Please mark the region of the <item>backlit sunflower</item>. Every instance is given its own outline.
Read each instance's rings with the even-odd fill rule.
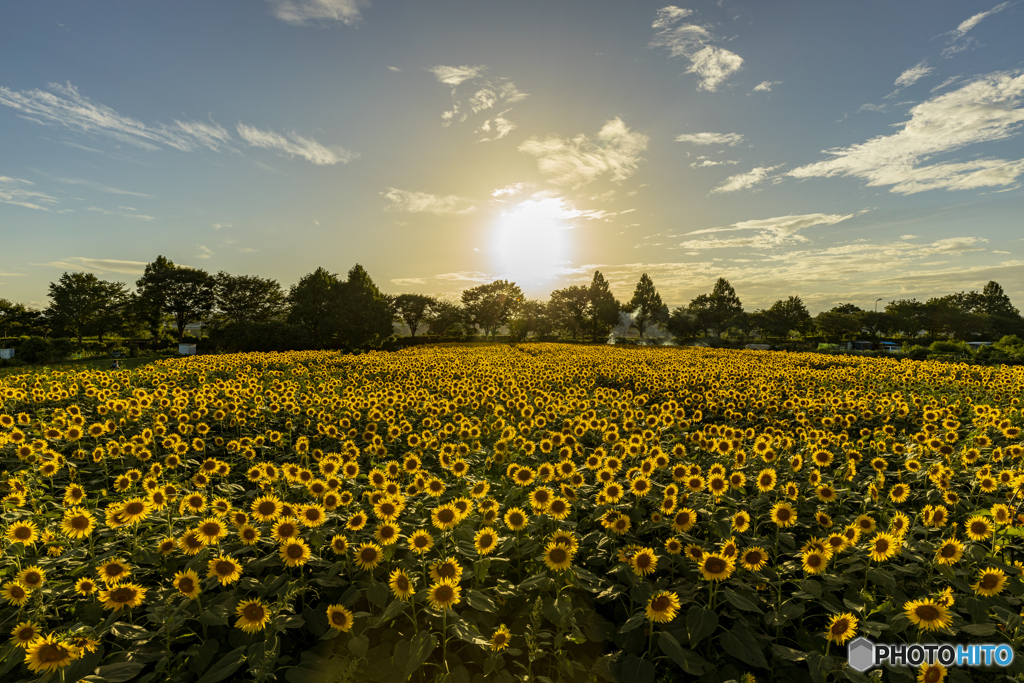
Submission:
[[[297,567],[306,564],[311,556],[310,549],[304,540],[300,538],[294,538],[283,543],[279,550],[279,555],[282,561],[289,567]]]
[[[269,522],[274,520],[280,515],[281,501],[275,496],[263,496],[253,501],[250,509],[254,518],[261,522]]]
[[[571,566],[574,555],[573,551],[567,546],[553,542],[549,542],[544,551],[543,561],[548,568],[554,571],[563,571]]]
[[[829,556],[819,550],[810,550],[802,553],[802,564],[804,571],[810,574],[818,574],[824,571],[828,563]]]
[[[396,569],[390,575],[389,586],[395,597],[401,600],[407,600],[415,593],[415,587],[410,576],[401,569]]]
[[[947,669],[941,663],[935,662],[931,664],[926,662],[921,665],[916,679],[918,683],[941,683],[946,679]]]
[[[245,524],[238,529],[238,534],[242,543],[245,545],[255,545],[259,540],[261,536],[259,530],[249,524]]]
[[[871,559],[876,562],[882,562],[891,558],[896,555],[900,548],[901,542],[894,536],[885,532],[877,533],[870,542],[869,549],[869,555]]]
[[[681,553],[683,549],[683,545],[678,538],[673,537],[665,541],[664,546],[667,553],[671,555],[677,555]]]
[[[830,621],[825,634],[827,639],[839,645],[843,645],[855,635],[858,624],[858,619],[851,613],[842,613],[833,616]]]
[[[17,624],[11,631],[11,642],[18,647],[27,648],[36,638],[40,636],[39,629],[39,625],[31,621],[28,621]]]
[[[179,540],[179,548],[186,554],[190,556],[194,556],[206,546],[196,530],[194,529],[185,532]]]
[[[367,570],[372,570],[378,565],[382,558],[382,548],[376,544],[370,543],[364,543],[354,550],[356,564],[362,569]]]
[[[757,571],[763,568],[767,565],[768,555],[766,551],[760,546],[755,546],[739,553],[739,563],[746,569],[752,571]]]
[[[1003,570],[992,568],[983,569],[979,574],[977,583],[971,584],[971,588],[978,594],[983,596],[990,597],[999,594],[1003,589],[1007,580]]]
[[[97,591],[98,587],[95,581],[88,577],[82,577],[75,582],[75,592],[84,597],[91,595]]]
[[[936,552],[935,561],[940,564],[948,565],[952,565],[959,561],[963,554],[964,547],[963,543],[954,538],[944,540]]]
[[[429,551],[433,546],[433,540],[429,532],[421,529],[413,533],[410,537],[408,543],[410,549],[414,552],[421,555]]]
[[[327,611],[328,620],[331,628],[341,632],[348,632],[352,627],[354,620],[353,613],[342,605],[338,604],[328,606]]]
[[[675,617],[680,607],[680,603],[676,594],[669,591],[661,591],[650,598],[646,607],[646,615],[649,620],[660,623],[666,623],[672,621]]]
[[[732,522],[732,529],[738,533],[744,533],[749,528],[750,522],[750,518],[749,514],[743,511],[740,511],[733,515]]]
[[[435,581],[441,581],[450,580],[456,582],[460,581],[463,573],[463,569],[454,558],[445,558],[430,565],[430,576]]]
[[[61,524],[62,530],[68,538],[77,539],[84,538],[90,534],[94,527],[94,519],[91,514],[81,508],[72,508],[65,511]]]
[[[122,505],[119,516],[122,523],[129,525],[138,523],[144,519],[153,508],[147,500],[140,498],[133,498],[125,501]]]
[[[200,594],[200,582],[199,577],[192,569],[187,569],[176,573],[172,582],[173,586],[184,596],[191,599]]]
[[[16,581],[7,581],[0,590],[0,596],[10,604],[20,607],[24,605],[28,600],[30,592],[24,585]]]
[[[498,539],[496,532],[489,528],[484,528],[475,535],[474,542],[474,546],[479,555],[488,555],[496,548]]]
[[[207,567],[207,578],[217,578],[221,585],[228,585],[239,579],[242,573],[242,567],[240,563],[234,559],[223,555],[209,560]]]
[[[777,481],[777,474],[775,468],[764,468],[758,475],[756,481],[758,490],[763,493],[771,491],[775,488]]]
[[[491,638],[490,647],[493,652],[497,652],[508,647],[511,638],[511,634],[508,628],[503,623],[494,633]]]
[[[692,529],[697,521],[697,513],[693,510],[686,507],[676,511],[672,517],[673,531],[685,533]]]
[[[567,518],[571,512],[571,505],[564,497],[554,497],[547,508],[547,512],[554,520],[563,520]]]
[[[37,539],[37,528],[34,522],[15,522],[7,530],[6,536],[11,543],[19,543],[25,545],[32,543]]]
[[[235,626],[240,628],[247,633],[255,633],[263,629],[269,621],[270,615],[268,608],[258,599],[241,602],[237,607],[235,613],[239,618],[235,621]]]
[[[60,641],[53,634],[37,637],[27,648],[25,660],[31,672],[45,672],[49,673],[59,671],[81,656],[81,650],[70,643]]]
[[[367,520],[366,515],[361,512],[357,512],[350,517],[346,524],[346,528],[350,531],[358,531],[365,527]]]
[[[795,524],[797,515],[795,510],[787,503],[779,502],[772,507],[770,513],[772,521],[780,527],[787,527]]]
[[[17,582],[29,590],[34,590],[39,588],[46,583],[46,572],[37,565],[33,565],[22,570],[17,576]]]
[[[965,533],[971,540],[978,541],[982,541],[990,537],[993,532],[993,527],[991,522],[985,517],[978,515],[974,515],[968,519],[965,525]]]
[[[428,598],[433,608],[439,610],[446,609],[460,602],[461,593],[461,589],[455,581],[448,580],[444,580],[433,583],[429,588],[429,594]]]
[[[448,530],[453,528],[459,523],[459,513],[452,505],[445,505],[434,509],[431,514],[432,525],[441,530]]]
[[[910,491],[909,486],[903,483],[897,483],[890,488],[889,497],[891,501],[898,504],[904,502],[909,496]]]
[[[724,557],[719,554],[705,553],[699,563],[701,573],[704,580],[711,581],[721,581],[728,578],[735,571],[735,564],[733,559]]]
[[[215,517],[210,517],[201,521],[196,528],[197,536],[207,545],[217,545],[227,534],[227,527],[223,521]]]
[[[529,520],[528,515],[521,508],[513,507],[507,511],[503,518],[506,526],[513,531],[519,531],[526,527]]]
[[[657,557],[652,548],[640,548],[637,552],[633,554],[629,562],[630,566],[634,573],[640,576],[645,576],[652,573],[656,570],[657,562]]]
[[[912,623],[925,630],[932,631],[947,627],[952,623],[952,618],[945,606],[931,599],[909,601],[904,604],[904,611]]]
[[[145,597],[148,590],[133,583],[127,583],[125,584],[115,584],[111,586],[106,590],[100,591],[99,598],[103,603],[105,609],[117,611],[126,606],[130,608],[134,608],[140,606]]]

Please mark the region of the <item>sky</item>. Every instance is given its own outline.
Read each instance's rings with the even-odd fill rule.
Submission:
[[[684,305],[726,276],[749,311],[798,294],[813,313],[847,301],[868,309],[878,300],[940,296],[998,281],[1020,309],[1024,300],[1024,0],[997,3],[943,0],[783,2],[725,0],[674,5],[633,0],[481,2],[474,0],[236,0],[160,3],[43,1],[5,4],[0,21],[0,298],[45,307],[48,288],[64,272],[83,271],[131,285],[158,254],[189,267],[274,278],[286,289],[320,266],[341,275],[360,262],[383,291],[457,298],[462,290],[501,278],[516,281],[528,296],[546,301],[552,290],[588,282],[599,268],[622,301],[628,299],[641,273],[649,273],[666,304]]]

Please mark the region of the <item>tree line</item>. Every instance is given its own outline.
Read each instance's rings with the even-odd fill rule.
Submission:
[[[493,338],[504,328],[512,341],[539,338],[605,343],[615,328],[626,324],[641,337],[670,335],[677,339],[708,337],[777,340],[813,336],[832,342],[888,336],[916,340],[922,333],[934,338],[971,340],[1024,334],[1024,321],[998,282],[989,282],[981,292],[962,292],[923,301],[904,299],[890,301],[882,310],[865,310],[848,302],[812,317],[800,297],[793,295],[748,313],[728,279],[719,278],[710,291],[669,312],[650,276],[642,274],[629,301],[620,302],[599,270],[587,284],[554,290],[547,301],[528,299],[514,281],[498,280],[465,290],[457,302],[418,294],[389,295],[381,292],[362,265],[353,265],[344,278],[321,267],[303,277],[287,291],[274,279],[183,267],[162,256],[146,266],[131,292],[124,283],[101,280],[93,273],[66,272],[48,287],[49,306],[41,312],[0,298],[0,335],[60,335],[76,339],[81,347],[84,337],[164,338],[168,330],[181,342],[189,325],[201,324],[222,347],[233,350],[282,350],[287,348],[352,349],[378,347],[394,335],[393,323],[405,323],[411,335],[461,339],[478,333]]]

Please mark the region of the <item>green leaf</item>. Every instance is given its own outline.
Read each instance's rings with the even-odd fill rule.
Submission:
[[[713,610],[705,609],[698,606],[694,606],[687,612],[686,621],[686,627],[691,647],[695,647],[705,638],[713,634],[718,625],[718,616]]]
[[[878,585],[885,587],[888,591],[892,592],[896,591],[897,583],[891,573],[883,569],[874,568],[867,571],[866,576],[868,580]]]
[[[816,598],[821,598],[821,586],[819,582],[811,579],[805,579],[800,585],[801,590],[806,593],[807,593]]]
[[[988,636],[994,634],[997,630],[995,624],[969,624],[959,628],[960,631],[973,635],[980,636]]]
[[[750,600],[729,589],[724,589],[723,593],[727,601],[735,607],[741,610],[764,614],[763,610]],[[785,615],[785,610],[782,611]]]
[[[660,649],[685,671],[692,675],[702,675],[711,665],[699,655],[688,649],[682,647],[672,635],[666,632],[662,632],[657,635]]]
[[[390,603],[376,622],[375,627],[379,627],[384,625],[391,621],[405,611],[408,604],[405,600],[396,599]]]
[[[768,664],[757,641],[749,630],[740,626],[734,626],[731,630],[724,633],[718,642],[728,654],[752,666],[763,668],[768,668]]]
[[[810,652],[808,658],[808,663],[812,679],[816,683],[820,683],[826,680],[828,674],[835,668],[835,659],[831,656],[824,656],[817,652]]]
[[[120,638],[135,640],[140,640],[148,638],[154,635],[141,627],[133,624],[121,622],[116,622],[110,627],[110,631],[116,636]]]
[[[519,584],[517,589],[520,591],[527,591],[545,584],[548,580],[547,574],[542,573],[533,576]]]
[[[623,659],[619,674],[621,683],[654,683],[655,677],[655,669],[653,663],[635,656],[631,654],[627,654]]]
[[[646,616],[645,612],[637,612],[630,617],[619,629],[619,633],[625,633],[633,630],[643,624],[646,619]]]
[[[383,607],[387,600],[389,592],[387,585],[379,582],[376,582],[367,589],[367,598],[372,604],[379,607]]]
[[[220,642],[216,639],[212,638],[205,641],[194,656],[192,656],[189,662],[189,668],[194,674],[199,675],[207,668],[220,647]]]
[[[347,646],[350,652],[360,658],[364,658],[368,650],[369,640],[365,635],[350,638]]]
[[[808,653],[800,651],[776,644],[772,645],[774,651],[781,657],[789,661],[796,662],[803,661],[807,658]]]
[[[414,672],[419,669],[422,665],[429,657],[437,646],[437,640],[429,631],[420,631],[410,644],[408,656],[405,665],[405,675],[410,678]]]
[[[110,683],[122,683],[130,680],[136,677],[146,665],[147,663],[133,662],[122,662],[99,667],[95,674]]]
[[[492,599],[480,591],[472,590],[467,591],[467,602],[474,610],[485,612],[493,612],[497,609]]]
[[[239,668],[245,659],[244,654],[246,647],[242,646],[228,653],[223,657],[216,661],[212,667],[201,677],[197,683],[216,683],[229,677]]]

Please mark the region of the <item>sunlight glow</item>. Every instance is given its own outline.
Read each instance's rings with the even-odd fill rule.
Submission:
[[[580,213],[565,207],[559,198],[523,201],[510,210],[502,213],[495,227],[493,244],[495,261],[500,276],[515,281],[522,287],[537,286],[560,273],[565,264],[568,248],[568,232],[573,226],[565,221]]]

